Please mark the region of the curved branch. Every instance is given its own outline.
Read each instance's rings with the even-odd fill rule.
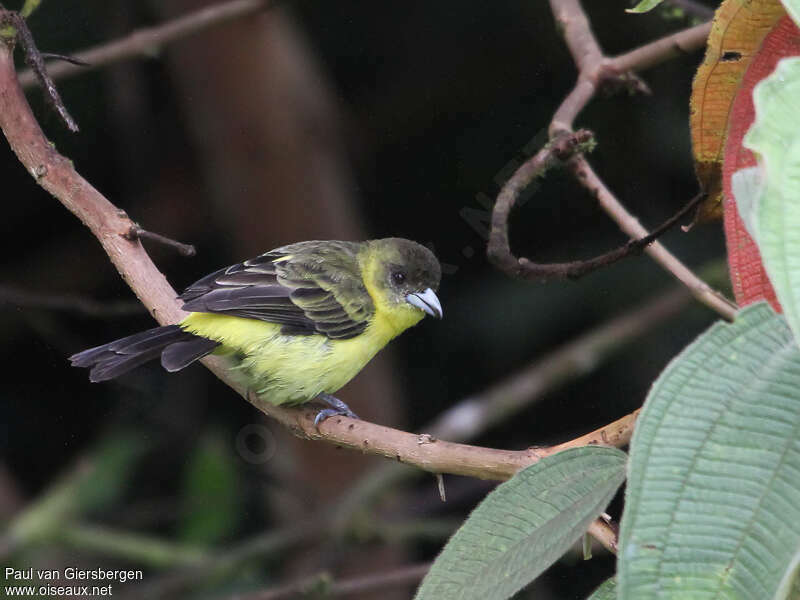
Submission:
[[[0,4],[0,25],[9,26],[14,33],[4,35],[3,42],[12,47],[14,39],[19,42],[23,50],[25,59],[34,78],[43,88],[46,101],[52,106],[69,130],[73,132],[79,131],[79,127],[68,111],[61,97],[46,68],[43,56],[36,46],[34,39],[23,16],[19,13],[3,9]],[[25,4],[24,13],[28,10],[32,11],[31,5]]]
[[[523,164],[506,183],[499,194],[492,212],[491,226],[487,249],[488,257],[493,264],[505,272],[513,276],[539,280],[565,278],[570,271],[578,266],[578,262],[566,263],[536,264],[516,257],[511,253],[508,231],[508,221],[510,213],[523,191],[536,179],[543,176],[550,168],[564,162],[592,140],[592,134],[586,130],[557,136],[534,156]]]
[[[572,139],[581,132],[573,132],[573,123],[576,117],[593,98],[600,86],[621,85],[637,90],[647,89],[632,71],[648,68],[681,54],[700,48],[704,43],[710,30],[710,22],[671,35],[614,58],[605,57],[591,30],[590,24],[578,0],[550,0],[551,12],[563,35],[579,72],[576,84],[554,113],[549,126],[550,143],[514,173],[499,194],[492,214],[492,229],[487,248],[489,259],[502,270],[513,276],[538,280],[579,276],[592,269],[610,264],[633,252],[625,247],[589,261],[540,265],[525,258],[517,258],[511,253],[508,241],[508,214],[525,187],[552,165],[559,162],[552,149],[565,140]],[[634,241],[629,243],[641,248],[689,289],[695,298],[728,320],[733,320],[738,306],[712,289],[661,244],[654,241],[657,231],[649,234],[609,190],[591,168],[578,147],[574,145],[569,165],[576,178],[597,198],[601,206]]]
[[[70,161],[58,153],[48,142],[32,113],[17,80],[10,49],[0,44],[0,125],[15,154],[38,183],[60,201],[88,227],[99,241],[122,277],[160,324],[178,323],[185,315],[176,300],[176,293],[153,263],[138,241],[125,237],[134,223],[81,176]],[[314,411],[310,409],[288,409],[274,406],[248,393],[243,382],[237,380],[221,357],[208,357],[202,361],[214,374],[263,412],[286,426],[296,435],[394,459],[430,471],[465,475],[488,479],[506,480],[521,468],[539,460],[540,456],[535,449],[515,451],[493,449],[447,442],[345,417],[329,418],[317,429],[313,423]]]
[[[511,252],[508,233],[508,223],[509,215],[517,200],[528,185],[554,165],[562,163],[572,156],[581,157],[581,148],[591,142],[591,134],[584,129],[574,133],[559,132],[551,142],[519,168],[503,187],[493,208],[490,235],[487,248],[488,257],[493,264],[511,276],[538,281],[553,279],[575,279],[603,267],[608,266],[629,256],[639,254],[686,215],[703,200],[704,194],[699,194],[674,215],[651,233],[644,232],[621,247],[590,259],[561,263],[537,263],[523,257],[519,259]]]

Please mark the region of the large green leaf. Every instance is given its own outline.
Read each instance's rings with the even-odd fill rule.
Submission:
[[[796,600],[800,599],[800,573],[800,547],[794,554],[791,565],[787,571],[776,595],[779,599]]]
[[[796,25],[800,25],[800,0],[781,0],[781,2],[788,13]]]
[[[606,506],[624,480],[626,454],[613,448],[587,447],[562,451],[522,470],[487,496],[450,540],[436,560],[417,593],[417,600],[489,599],[498,600],[509,597],[534,579],[568,550]]]
[[[737,202],[742,208],[743,213],[753,215],[747,229],[754,235],[767,273],[796,338],[800,339],[800,201],[800,130],[797,126],[797,117],[800,112],[800,58],[788,58],[780,61],[774,72],[755,86],[753,96],[756,114],[755,120],[742,142],[757,154],[761,169],[760,186],[740,186],[736,191]]]
[[[784,319],[765,304],[756,304],[740,312],[734,324],[715,324],[670,364],[653,386],[640,416],[632,442],[625,510],[622,518],[618,577],[619,599],[690,599],[699,598],[761,600],[779,598],[778,592],[793,567],[794,556],[800,544],[800,352]]]
[[[587,600],[617,600],[617,582],[615,577],[611,577],[599,586]]]

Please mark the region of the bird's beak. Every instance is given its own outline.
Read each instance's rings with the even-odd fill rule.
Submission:
[[[443,312],[440,301],[432,289],[427,288],[424,292],[413,293],[406,296],[406,301],[412,305],[422,310],[426,313],[436,318],[441,319],[443,316]]]

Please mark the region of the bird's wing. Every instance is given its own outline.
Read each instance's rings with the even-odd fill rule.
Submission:
[[[183,309],[187,311],[215,313],[256,319],[282,325],[282,333],[300,335],[321,334],[333,339],[344,339],[354,337],[364,331],[374,311],[374,305],[361,277],[357,256],[360,245],[352,242],[302,242],[273,250],[253,259],[222,269],[203,278],[188,287],[178,298],[184,301]]]

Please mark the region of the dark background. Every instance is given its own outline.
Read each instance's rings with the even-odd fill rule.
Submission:
[[[197,245],[198,256],[188,259],[167,248],[145,244],[172,284],[180,289],[210,271],[294,240],[402,236],[431,245],[446,267],[440,294],[446,319],[426,321],[397,340],[339,395],[367,419],[416,431],[446,408],[504,378],[579,334],[672,288],[671,278],[646,257],[634,258],[576,282],[535,284],[507,279],[487,265],[484,240],[463,216],[464,209],[482,210],[478,194],[495,198],[505,165],[525,157],[524,146],[540,144],[552,113],[574,82],[576,71],[545,2],[311,2],[302,0],[177,41],[149,59],[135,59],[60,82],[60,89],[82,132],[69,135],[33,89],[28,95],[48,136],[88,180],[143,227]],[[109,317],[38,308],[35,299],[9,301],[8,289],[116,303],[135,300],[89,232],[55,200],[38,188],[4,143],[0,149],[3,213],[0,223],[0,334],[2,341],[0,519],[9,521],[77,464],[130,440],[141,450],[112,486],[114,493],[80,518],[90,522],[204,548],[226,548],[261,532],[313,518],[380,460],[290,438],[197,365],[172,376],[151,365],[114,383],[89,384],[86,372],[69,367],[67,355],[153,325],[145,311]],[[652,229],[695,194],[688,127],[688,95],[700,52],[643,73],[654,95],[597,98],[576,122],[595,131],[599,144],[589,161],[630,211]],[[516,449],[567,440],[641,406],[649,386],[668,361],[715,318],[696,303],[625,347],[588,376],[566,382],[524,411],[474,441],[482,445]],[[378,534],[369,522],[408,517],[458,523],[491,487],[485,483],[446,476],[451,499],[441,506],[432,477],[386,490],[380,505],[359,528],[247,564],[247,569],[194,593],[214,598],[328,570],[337,575],[373,572],[433,557],[445,538],[433,533],[402,542]],[[626,240],[586,193],[564,174],[554,172],[510,221],[515,252],[545,261],[590,257]],[[42,50],[68,54],[197,8],[204,3],[186,0],[148,3],[45,0],[29,22]],[[644,16],[625,14],[626,2],[584,3],[603,50],[615,55],[692,23],[661,10]],[[614,561],[600,550],[590,563],[564,559],[533,587],[537,598],[583,598],[612,571]],[[141,567],[142,563],[71,545],[52,536],[6,557],[13,564],[73,564]],[[665,244],[691,267],[719,266],[725,250],[719,223],[666,234]],[[236,450],[244,429],[253,423],[271,432],[272,460],[252,465]],[[165,570],[146,564],[146,579],[154,580]]]

